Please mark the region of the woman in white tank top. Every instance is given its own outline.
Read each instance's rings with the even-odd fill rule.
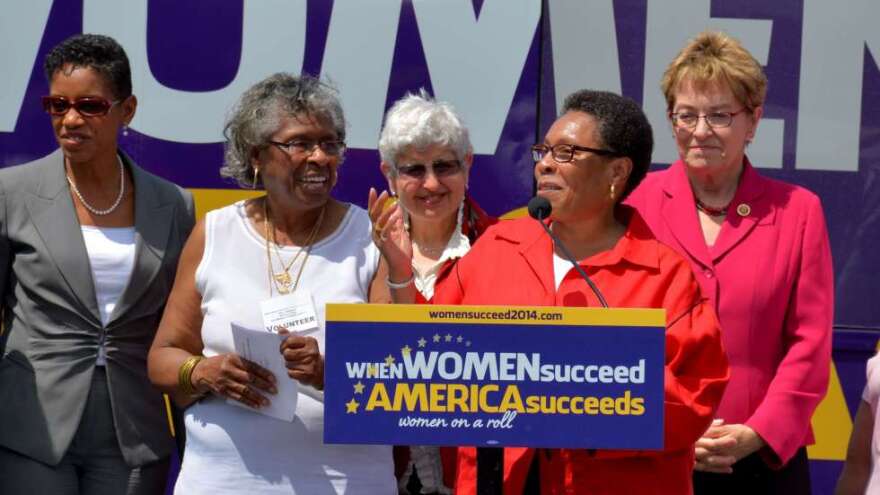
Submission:
[[[246,186],[264,186],[267,195],[210,212],[196,227],[185,248],[172,294],[149,357],[150,376],[154,384],[174,396],[180,405],[194,404],[185,411],[187,442],[175,493],[390,494],[396,492],[390,446],[343,446],[323,444],[323,360],[325,303],[388,300],[388,293],[377,274],[380,256],[370,240],[370,221],[363,209],[330,198],[344,150],[345,122],[335,92],[314,78],[277,74],[253,86],[242,97],[225,128],[228,141],[223,174]],[[312,299],[316,320],[313,328],[285,337],[280,351],[286,362],[289,376],[277,376],[235,354],[230,322],[263,329],[259,303],[288,293]],[[299,382],[299,394],[291,423],[233,405],[234,400],[259,410],[270,402],[277,384],[293,379]]]

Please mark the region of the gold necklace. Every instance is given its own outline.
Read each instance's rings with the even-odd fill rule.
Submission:
[[[275,272],[270,247],[270,238],[268,208],[268,199],[264,203],[264,238],[265,236],[269,286],[269,294],[271,298],[273,285],[278,293],[287,294],[296,290],[301,277],[313,243],[322,224],[326,207],[322,207],[318,217],[309,234],[304,245],[287,264],[283,261],[275,235],[275,228],[273,224],[271,235],[271,243],[281,266],[281,272]],[[305,256],[294,281],[289,272],[292,266],[305,250]]]

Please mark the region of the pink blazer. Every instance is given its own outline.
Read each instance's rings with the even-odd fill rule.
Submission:
[[[743,423],[754,429],[767,443],[770,449],[761,453],[771,466],[779,467],[789,460],[801,446],[813,443],[811,416],[826,392],[829,377],[833,315],[833,271],[829,242],[821,203],[816,195],[801,187],[763,177],[746,161],[740,183],[716,242],[713,247],[707,247],[702,235],[694,199],[683,163],[680,159],[664,171],[650,173],[627,201],[638,209],[659,240],[672,247],[688,259],[703,290],[714,306],[719,317],[723,342],[730,361],[731,378],[716,415],[729,423]]]

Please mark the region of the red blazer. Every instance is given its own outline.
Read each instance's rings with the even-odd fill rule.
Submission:
[[[472,246],[480,236],[492,225],[496,224],[500,219],[489,215],[467,194],[464,200],[464,206],[462,226],[462,233],[467,236]],[[456,473],[456,447],[441,447],[440,452],[443,469],[443,484],[448,487],[454,486]],[[409,446],[396,446],[394,450],[395,474],[398,479],[402,476],[407,466],[410,456]],[[440,269],[435,282],[435,289],[448,281],[448,277],[459,258],[447,259]],[[416,304],[430,304],[431,301],[427,300],[420,292],[416,291]]]
[[[613,307],[666,308],[668,323],[666,342],[665,393],[665,450],[658,452],[636,451],[595,451],[560,449],[550,450],[551,456],[540,455],[542,493],[636,493],[643,494],[690,493],[694,443],[710,423],[728,377],[727,361],[721,346],[717,320],[707,300],[703,297],[686,261],[673,251],[657,242],[634,209],[622,207],[622,215],[630,217],[626,233],[613,249],[584,260],[581,264]],[[466,256],[457,263],[447,282],[435,292],[434,302],[438,304],[485,304],[559,306],[600,306],[586,284],[572,268],[559,287],[555,288],[551,240],[531,217],[499,223],[487,231]],[[506,448],[504,454],[504,489],[507,494],[521,494],[534,451],[526,448]],[[460,448],[456,491],[461,494],[475,494],[476,456],[474,448]]]
[[[731,378],[717,415],[729,423],[743,423],[754,429],[768,444],[770,449],[761,452],[771,467],[779,467],[790,459],[800,447],[814,442],[809,423],[814,410],[826,392],[829,376],[833,314],[833,279],[831,254],[821,203],[816,195],[800,187],[763,177],[746,161],[739,185],[715,245],[707,248],[703,237],[692,192],[683,162],[679,161],[663,171],[650,173],[627,201],[637,207],[659,240],[669,245],[688,259],[705,294],[709,297],[721,323],[723,343],[731,363]]]

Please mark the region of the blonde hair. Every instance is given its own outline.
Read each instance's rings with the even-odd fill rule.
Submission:
[[[766,95],[767,79],[760,64],[742,45],[739,41],[725,33],[714,31],[704,31],[688,43],[668,66],[661,81],[661,88],[666,98],[668,111],[672,111],[675,103],[675,95],[683,81],[689,81],[701,88],[708,84],[720,83],[729,87],[738,101],[751,111],[763,105]]]

